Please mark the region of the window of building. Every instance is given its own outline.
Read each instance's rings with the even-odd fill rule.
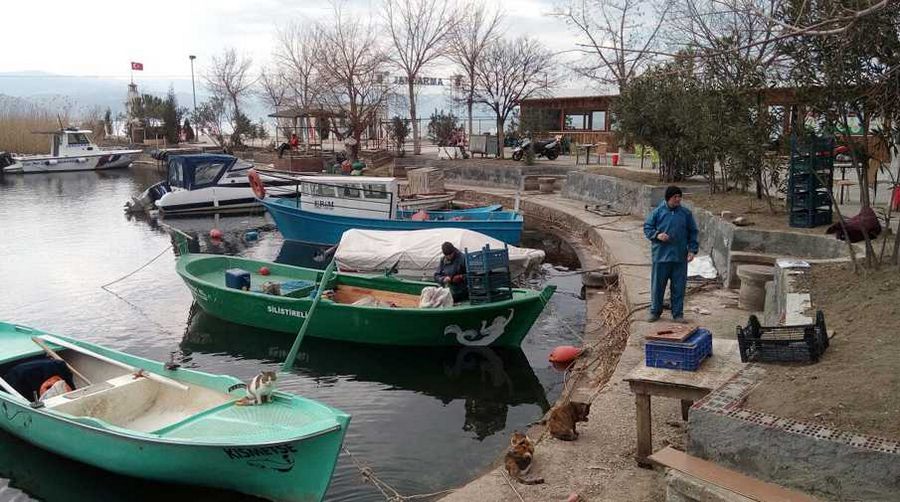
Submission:
[[[580,113],[576,114],[566,114],[565,119],[565,129],[570,130],[583,130],[587,129],[588,123],[588,115]]]
[[[606,131],[606,111],[593,111],[591,114],[591,130],[598,131]]]

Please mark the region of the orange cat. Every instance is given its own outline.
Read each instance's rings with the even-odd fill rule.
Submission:
[[[526,479],[522,477],[527,474],[531,467],[533,462],[534,446],[532,442],[525,434],[515,431],[510,438],[510,446],[505,457],[505,467],[510,476],[518,482],[524,484],[540,484],[544,483],[544,478],[538,478]]]
[[[548,419],[548,424],[551,435],[556,438],[561,440],[570,441],[576,440],[579,434],[576,429],[576,422],[587,422],[590,409],[590,403],[569,402],[553,408]]]

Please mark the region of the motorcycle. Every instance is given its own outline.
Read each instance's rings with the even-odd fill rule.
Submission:
[[[560,141],[561,137],[558,136],[552,139],[532,142],[531,138],[526,138],[521,141],[517,147],[515,147],[512,153],[512,159],[518,161],[523,160],[526,151],[531,144],[536,157],[545,157],[550,160],[556,159],[560,154],[561,150]]]

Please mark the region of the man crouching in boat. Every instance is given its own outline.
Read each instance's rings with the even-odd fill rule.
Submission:
[[[450,288],[453,299],[455,303],[468,300],[468,293],[465,274],[466,274],[464,258],[451,242],[443,242],[442,249],[443,256],[439,263],[438,268],[434,275],[435,281],[442,285]]]

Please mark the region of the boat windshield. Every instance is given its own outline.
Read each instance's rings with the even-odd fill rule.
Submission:
[[[215,162],[202,162],[195,165],[194,170],[194,185],[204,185],[213,183],[217,179],[219,174],[225,166],[225,162],[213,161]]]
[[[86,135],[82,133],[71,133],[67,135],[68,137],[68,145],[89,145],[90,142]]]

